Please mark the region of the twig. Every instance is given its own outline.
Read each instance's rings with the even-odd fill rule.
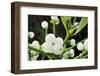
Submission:
[[[51,56],[59,56],[57,55],[56,55],[52,53],[46,53],[42,51],[44,50],[38,49],[37,49],[29,45],[28,44],[28,48],[33,50],[46,56],[48,55]]]

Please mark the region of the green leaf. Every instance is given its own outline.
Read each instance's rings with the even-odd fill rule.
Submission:
[[[87,24],[88,22],[88,18],[87,17],[83,17],[80,22],[76,31],[74,34],[75,35],[79,33]]]
[[[66,31],[67,31],[67,25],[66,16],[61,16],[61,20],[63,24]]]

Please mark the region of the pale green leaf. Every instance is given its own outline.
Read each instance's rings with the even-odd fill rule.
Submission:
[[[87,24],[88,22],[88,18],[87,17],[83,17],[80,22],[76,31],[74,34],[75,35],[79,33]]]
[[[67,25],[66,16],[61,16],[61,20],[64,26],[64,27],[66,30],[67,32]]]

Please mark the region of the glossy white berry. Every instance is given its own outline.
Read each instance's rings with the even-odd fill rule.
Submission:
[[[45,40],[48,44],[54,44],[56,38],[54,34],[51,33],[51,34],[46,35]]]
[[[42,28],[45,28],[43,29],[48,28],[48,22],[47,21],[43,21],[41,24]]]
[[[70,56],[70,52],[68,51],[64,53],[62,59],[68,59]]]
[[[82,50],[84,49],[84,46],[80,41],[77,46],[77,49],[81,51]]]
[[[70,41],[70,45],[73,45],[71,46],[75,45],[76,42],[75,39],[71,39]]]
[[[61,37],[57,37],[55,41],[55,44],[59,45],[63,45],[63,39]]]
[[[38,49],[40,48],[40,45],[38,41],[36,40],[32,42],[31,46]]]
[[[63,46],[56,44],[53,46],[53,53],[57,55],[58,55],[62,54],[63,50]]]
[[[47,44],[49,43],[45,42],[42,44],[42,50],[46,53],[53,53],[53,48],[52,44]]]
[[[35,35],[34,32],[28,32],[28,37],[30,38],[34,38]]]
[[[55,22],[55,24],[59,24],[59,18],[56,16],[51,16],[51,20]]]
[[[70,49],[70,52],[69,50],[71,57],[74,57],[75,53],[74,55],[74,49]]]

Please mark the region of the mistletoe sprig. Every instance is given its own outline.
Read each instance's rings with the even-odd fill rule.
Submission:
[[[28,43],[28,50],[29,56],[29,60],[38,60],[39,57],[41,61],[42,60],[49,60],[64,59],[74,59],[87,58],[88,56],[88,38],[82,39],[81,41],[77,42],[76,41],[73,37],[75,36],[82,31],[83,28],[86,27],[87,23],[88,25],[88,21],[87,17],[82,17],[79,23],[78,21],[77,23],[76,18],[75,16],[73,20],[72,21],[72,17],[68,16],[67,17],[63,16],[62,16],[58,18],[57,16],[51,16],[50,24],[51,23],[52,25],[52,29],[53,27],[52,32],[53,33],[48,33],[49,27],[47,26],[51,26],[51,25],[49,25],[47,21],[43,21],[41,24],[41,26],[45,32],[44,38],[45,38],[44,42],[41,44],[40,45],[39,41],[35,40],[31,43]],[[62,25],[64,28],[66,32],[66,35],[64,39],[61,37],[57,37],[56,34],[56,25],[57,27],[59,23],[62,23]],[[28,32],[28,38],[30,39],[34,38],[35,34],[34,32]],[[75,51],[76,52],[74,48],[75,48],[76,46],[77,50],[81,52],[79,55],[75,55]]]

